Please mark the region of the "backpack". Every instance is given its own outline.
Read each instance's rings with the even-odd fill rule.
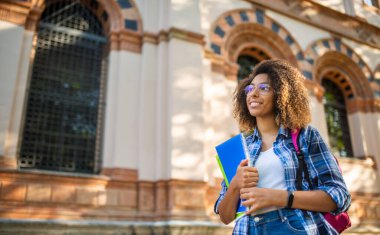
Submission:
[[[310,178],[307,167],[307,165],[304,159],[304,154],[300,151],[299,144],[299,134],[301,130],[297,128],[296,132],[291,132],[292,141],[297,154],[297,157],[299,162],[299,166],[297,170],[296,177],[296,189],[298,190],[302,190],[302,172],[303,172],[308,183],[310,187],[311,188],[312,188],[312,184]],[[351,226],[351,222],[347,212],[344,212],[337,215],[334,215],[330,213],[327,212],[322,214],[324,217],[334,229],[340,233],[344,232],[343,231]],[[342,174],[342,171],[336,158],[335,159]]]

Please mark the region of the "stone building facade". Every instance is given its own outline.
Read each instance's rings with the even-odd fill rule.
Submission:
[[[223,226],[213,212],[213,205],[218,195],[222,178],[216,162],[214,146],[239,132],[239,128],[232,116],[232,94],[247,63],[251,65],[267,58],[280,58],[288,60],[302,71],[311,99],[313,126],[317,127],[338,158],[353,199],[349,212],[354,226],[346,234],[378,234],[380,230],[380,144],[380,19],[379,1],[244,0],[42,0],[0,1],[0,230],[5,234],[229,234],[232,226]]]

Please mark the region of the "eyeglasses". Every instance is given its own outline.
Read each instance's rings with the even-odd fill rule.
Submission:
[[[252,93],[255,89],[257,87],[259,91],[260,95],[267,95],[270,91],[271,86],[268,84],[264,83],[262,84],[258,84],[256,87],[254,84],[250,84],[245,87],[244,89],[245,93],[247,96]]]

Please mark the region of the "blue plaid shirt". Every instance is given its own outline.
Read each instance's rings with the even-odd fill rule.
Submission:
[[[326,144],[323,140],[319,133],[315,128],[309,126],[304,128],[299,137],[300,147],[305,156],[305,161],[308,167],[310,178],[313,183],[313,190],[324,190],[333,200],[337,206],[337,210],[331,213],[338,214],[347,211],[351,202],[351,198],[342,176],[340,170],[334,157],[330,152]],[[280,159],[285,171],[285,179],[288,190],[296,191],[296,173],[298,166],[298,161],[291,137],[290,131],[281,127],[273,147],[275,153]],[[324,219],[322,213],[308,211],[304,214],[302,210],[294,209],[300,219],[308,235],[318,235],[317,221],[324,221],[331,230],[329,234],[338,234]],[[254,133],[246,137],[251,164],[254,165],[260,153],[262,144],[262,140],[256,127]],[[236,220],[233,235],[244,235],[248,234],[249,222],[249,217],[245,215]],[[219,204],[223,199],[227,189],[223,180],[220,195],[215,204],[215,213],[219,213],[218,208]],[[310,190],[309,185],[305,179],[302,180],[303,190]]]

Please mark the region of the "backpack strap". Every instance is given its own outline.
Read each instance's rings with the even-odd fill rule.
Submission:
[[[307,165],[304,159],[304,155],[301,150],[299,142],[299,136],[302,129],[297,129],[293,131],[291,131],[291,135],[294,148],[295,148],[299,166],[297,169],[296,176],[296,189],[298,190],[302,190],[302,175],[303,173],[310,187],[311,188],[312,188],[312,184],[310,178],[307,167]]]

